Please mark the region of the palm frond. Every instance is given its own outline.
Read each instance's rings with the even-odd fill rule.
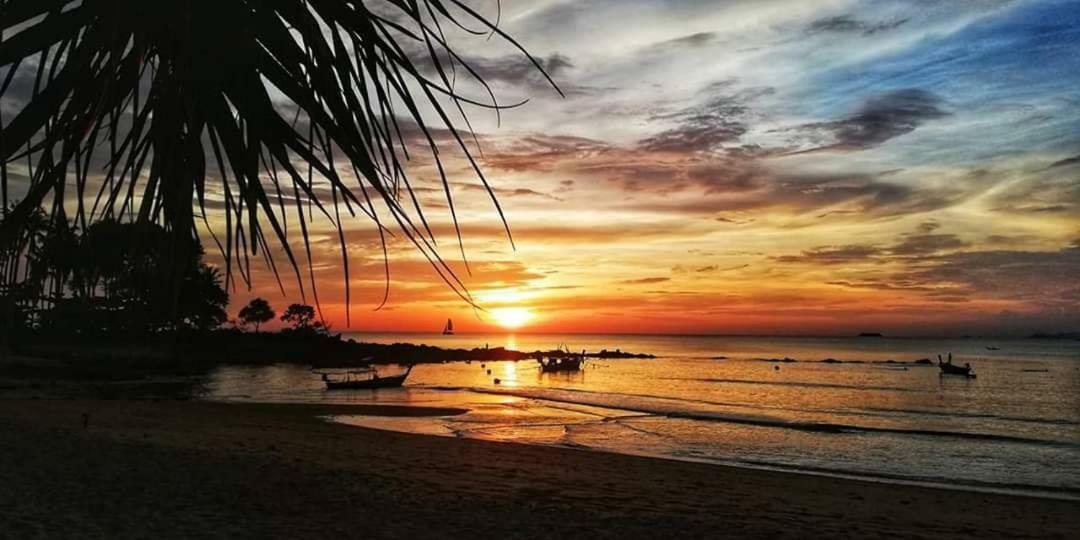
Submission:
[[[225,283],[234,285],[234,273],[250,285],[250,257],[262,257],[277,276],[276,251],[287,260],[302,291],[305,280],[317,296],[314,272],[303,278],[301,268],[312,263],[309,225],[313,219],[325,219],[339,232],[348,299],[349,266],[342,214],[372,218],[384,244],[395,230],[415,246],[461,299],[471,302],[465,286],[439,252],[437,240],[409,179],[410,147],[427,147],[438,171],[463,258],[465,254],[450,185],[436,133],[443,133],[486,186],[509,236],[506,218],[472,153],[466,107],[505,108],[476,70],[451,47],[444,27],[506,39],[547,78],[542,65],[494,23],[459,0],[385,0],[375,4],[358,0],[81,0],[0,0],[0,98],[14,103],[16,85],[30,86],[28,97],[11,118],[0,117],[0,177],[4,199],[0,241],[8,257],[36,209],[46,207],[50,220],[66,219],[65,201],[77,200],[74,223],[80,230],[105,219],[153,222],[164,226],[178,242],[198,236],[196,215],[207,228],[208,194],[223,208],[225,231],[209,231],[225,258]],[[478,83],[487,97],[482,101],[458,93],[458,72]],[[299,254],[290,241],[290,226],[297,226],[304,249]],[[398,200],[404,190],[410,206]]]

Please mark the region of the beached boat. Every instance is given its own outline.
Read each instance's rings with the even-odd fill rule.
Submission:
[[[452,320],[448,318],[442,332],[443,335],[454,335],[454,330]]]
[[[938,365],[941,375],[956,375],[965,376],[969,378],[975,378],[976,376],[970,364],[966,363],[962,366],[956,365],[952,363],[952,354],[949,352],[947,361],[942,361],[941,355],[938,355]]]
[[[409,375],[413,366],[409,365],[404,374],[381,377],[375,369],[352,370],[336,374],[326,373],[321,373],[322,379],[328,390],[394,388],[402,386]]]

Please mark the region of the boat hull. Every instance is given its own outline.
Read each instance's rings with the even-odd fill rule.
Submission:
[[[374,379],[341,381],[333,381],[329,380],[325,381],[328,390],[356,390],[369,389],[392,388],[402,387],[408,375],[399,375],[401,376],[383,377]]]
[[[961,366],[957,366],[949,364],[939,364],[940,372],[941,375],[951,375],[964,376],[970,378],[976,378],[970,367]]]
[[[582,368],[582,360],[564,360],[556,362],[547,362],[549,363],[540,362],[540,371],[543,373],[570,372],[580,371]]]

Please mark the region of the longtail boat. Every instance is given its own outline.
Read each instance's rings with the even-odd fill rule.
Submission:
[[[965,363],[963,366],[956,365],[952,363],[952,354],[948,353],[948,360],[943,362],[941,355],[938,355],[938,365],[941,375],[956,375],[965,376],[969,378],[975,378],[976,376],[970,364]]]
[[[391,376],[380,376],[375,369],[352,370],[336,374],[322,373],[322,381],[326,384],[327,390],[366,389],[394,388],[402,386],[413,368],[410,364],[403,374]]]

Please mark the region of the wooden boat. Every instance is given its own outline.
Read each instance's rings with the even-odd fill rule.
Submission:
[[[941,375],[958,375],[970,378],[975,378],[976,376],[970,364],[965,363],[963,366],[956,365],[952,363],[952,356],[949,352],[947,362],[942,361],[941,355],[938,355],[938,365]]]
[[[401,387],[409,375],[413,366],[411,364],[403,374],[391,376],[380,377],[374,369],[358,370],[353,370],[342,373],[340,378],[334,379],[329,373],[322,373],[322,379],[328,390],[393,388]]]
[[[573,372],[580,371],[583,367],[585,358],[584,353],[580,354],[574,354],[567,350],[564,354],[548,356],[537,360],[540,366],[541,373],[565,372]]]
[[[442,334],[445,335],[454,335],[454,330],[452,320],[448,318],[444,327]]]

